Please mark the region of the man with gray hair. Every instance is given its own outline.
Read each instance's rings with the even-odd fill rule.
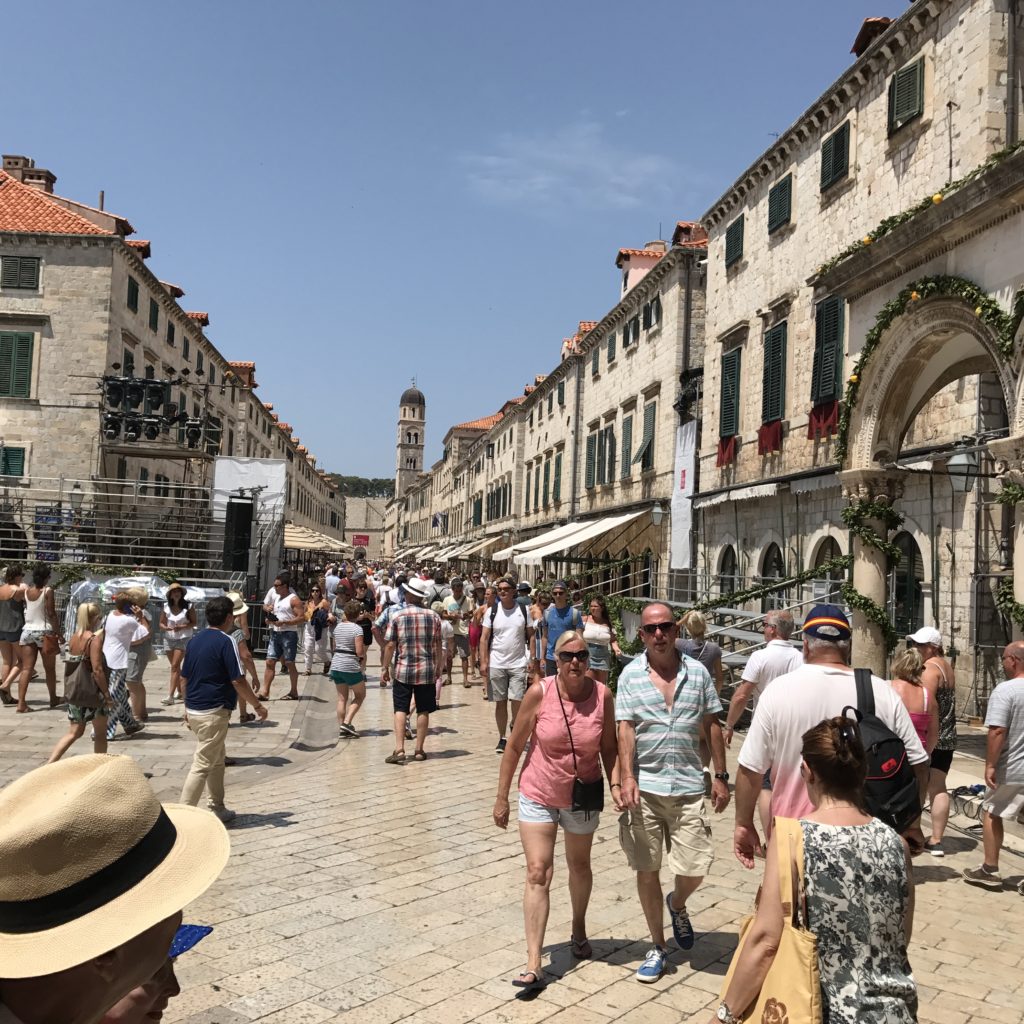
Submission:
[[[734,853],[743,865],[752,869],[754,853],[762,847],[752,817],[765,772],[771,771],[772,783],[771,817],[801,818],[814,811],[801,773],[803,733],[826,719],[841,715],[845,706],[857,707],[857,689],[853,670],[849,664],[851,629],[843,609],[833,605],[819,605],[812,609],[803,626],[803,666],[776,679],[760,698],[746,738],[738,756],[739,767],[735,790],[736,810]],[[875,715],[899,737],[920,781],[927,779],[929,760],[901,698],[887,681],[872,675]],[[918,824],[908,835],[913,843],[924,844]]]

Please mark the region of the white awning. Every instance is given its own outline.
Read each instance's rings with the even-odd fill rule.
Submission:
[[[694,498],[693,505],[697,508],[707,508],[728,501],[742,501],[762,497],[775,495],[778,491],[778,484],[774,482],[737,488],[704,497],[698,496]]]
[[[495,561],[517,557],[520,553],[544,546],[561,538],[577,532],[582,524],[577,521],[549,530],[534,537],[503,549],[494,553],[492,557]]]
[[[463,558],[473,555],[478,555],[501,541],[501,535],[497,535],[480,540],[461,550],[458,554],[458,558]]]
[[[791,480],[789,485],[791,493],[796,494],[808,493],[840,486],[840,482],[835,472],[822,475]]]
[[[286,549],[301,550],[310,550],[343,553],[355,550],[343,541],[329,537],[307,527],[286,523],[284,529],[284,545]]]
[[[517,566],[528,567],[539,567],[545,558],[585,543],[611,530],[621,526],[641,516],[649,513],[650,509],[646,508],[638,511],[587,522],[579,522],[575,524],[576,530],[571,534],[566,535],[544,546],[536,548],[521,555],[515,554],[514,559]]]
[[[436,553],[434,556],[434,560],[438,562],[446,562],[451,555],[462,545],[456,545],[454,546],[449,546]]]

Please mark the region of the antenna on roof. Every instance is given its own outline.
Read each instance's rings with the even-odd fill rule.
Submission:
[[[658,234],[657,236],[659,240],[662,239],[662,222],[659,221],[658,230]]]
[[[411,379],[411,383],[413,387],[416,387],[416,378],[414,375]]]

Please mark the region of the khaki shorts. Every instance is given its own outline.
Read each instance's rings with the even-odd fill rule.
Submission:
[[[640,792],[640,805],[620,815],[620,844],[633,871],[658,871],[661,867],[663,846],[667,845],[669,869],[676,875],[686,877],[701,877],[708,874],[714,859],[710,825],[707,819],[703,794],[666,797]]]
[[[991,816],[1007,819],[1014,819],[1024,806],[1024,785],[1003,783],[995,789],[987,791],[983,803],[983,807]]]

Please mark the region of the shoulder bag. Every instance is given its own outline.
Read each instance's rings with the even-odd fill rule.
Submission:
[[[803,833],[799,820],[778,817],[773,824],[777,844],[779,884],[783,913],[783,928],[776,953],[757,998],[743,1013],[733,1013],[739,1021],[756,1023],[785,1021],[789,1024],[822,1024],[821,988],[816,935],[808,929],[804,885]],[[720,998],[725,999],[754,918],[752,914],[741,922],[739,942],[723,982]],[[760,889],[755,907],[760,900]]]
[[[576,753],[567,715],[558,686],[558,679],[555,675],[553,682],[565,722],[572,752],[574,772],[571,810],[587,812],[588,819],[591,812],[598,812],[604,809],[604,785],[603,776],[599,774],[598,779],[591,781],[585,781],[579,778]],[[594,681],[595,695],[600,698],[598,684]],[[601,706],[602,722],[604,710],[602,701]]]
[[[66,666],[64,686],[64,699],[68,704],[83,708],[97,709],[103,706],[104,698],[94,678],[90,657],[90,647],[96,635],[92,635],[87,642],[81,660],[75,664]]]

